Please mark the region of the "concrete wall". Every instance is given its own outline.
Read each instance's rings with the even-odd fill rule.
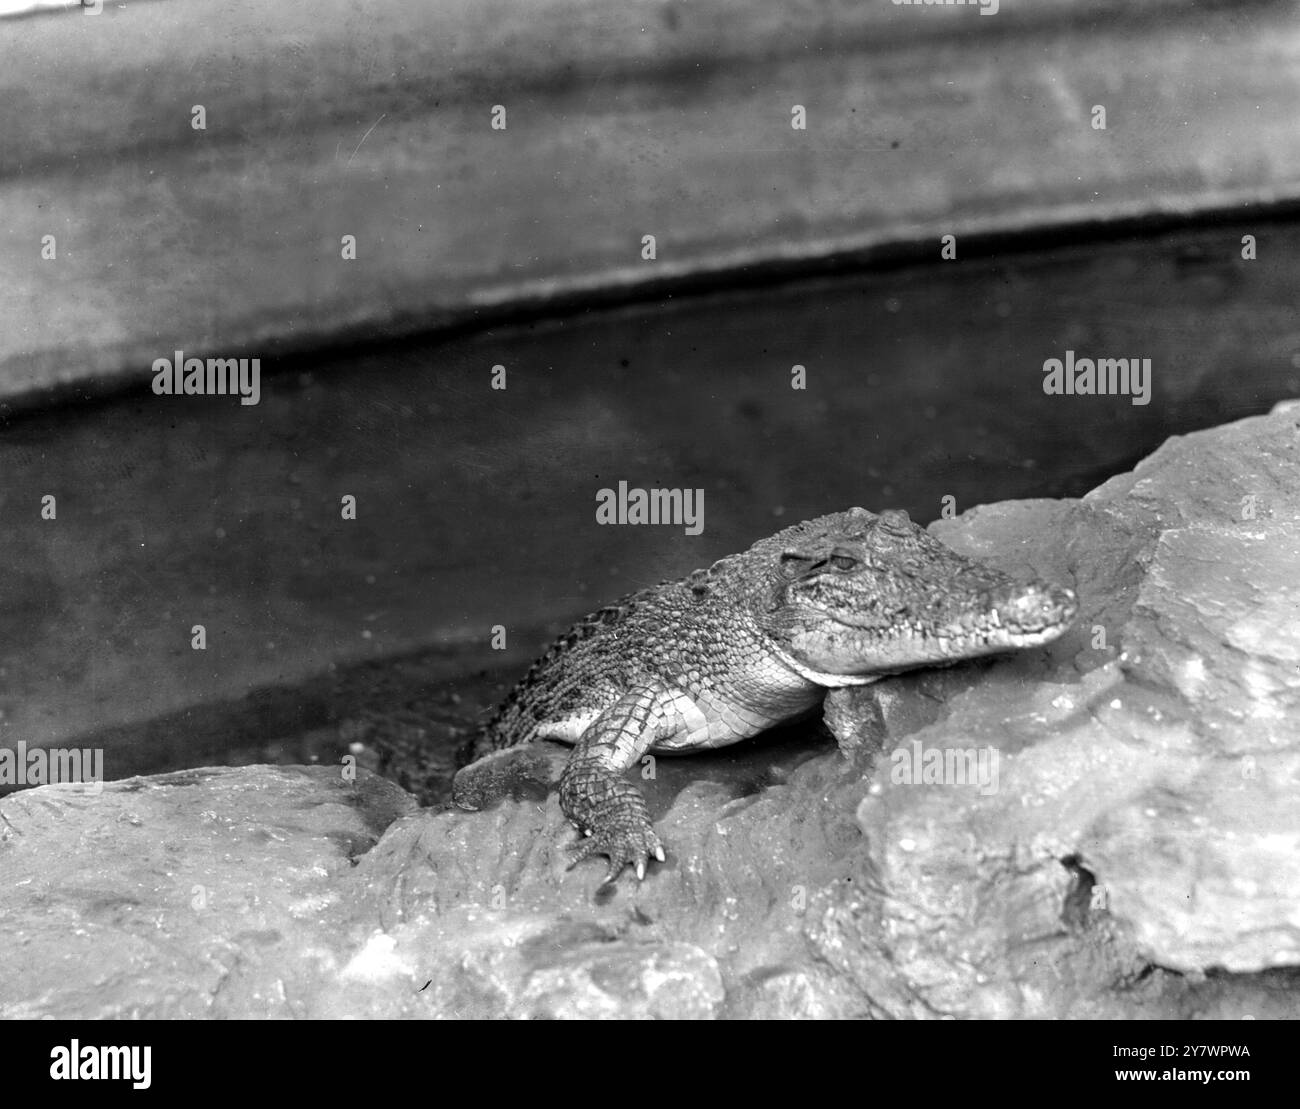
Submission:
[[[0,22],[0,289],[0,412],[43,401],[58,384],[79,395],[139,384],[153,359],[179,348],[195,354],[274,354],[488,318],[521,305],[637,295],[712,274],[725,284],[757,268],[785,268],[917,242],[934,251],[940,235],[1199,211],[1296,197],[1300,170],[1293,106],[1300,100],[1300,26],[1290,3],[1003,3],[997,13],[862,3],[642,0],[613,7],[576,0],[267,4],[252,0],[213,0],[200,4],[165,2]],[[357,237],[356,261],[341,258],[343,235]],[[657,236],[657,259],[640,257],[645,234]],[[807,109],[807,129],[791,129],[793,106]],[[1109,113],[1105,132],[1090,125],[1096,104]],[[506,130],[492,129],[493,105],[506,107]],[[192,129],[194,105],[205,109],[205,130]],[[41,256],[46,236],[54,236],[55,259]]]

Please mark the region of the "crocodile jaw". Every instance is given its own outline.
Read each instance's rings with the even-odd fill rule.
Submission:
[[[824,684],[838,684],[837,679],[887,674],[918,667],[937,665],[1048,644],[1064,634],[1079,607],[1073,590],[1040,582],[1016,583],[1008,579],[1001,587],[971,595],[958,595],[919,607],[915,612],[897,612],[889,624],[848,622],[818,610],[804,610],[794,622],[785,648],[809,670],[825,676]]]

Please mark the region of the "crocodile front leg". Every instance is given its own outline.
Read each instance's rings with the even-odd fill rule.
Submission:
[[[576,745],[560,778],[559,798],[563,813],[588,838],[574,849],[570,867],[595,854],[607,855],[611,862],[603,883],[613,882],[626,865],[634,865],[638,880],[643,878],[650,855],[664,862],[664,849],[649,820],[645,800],[635,785],[622,776],[657,742],[687,730],[683,711],[688,695],[657,680],[632,688],[591,723]]]

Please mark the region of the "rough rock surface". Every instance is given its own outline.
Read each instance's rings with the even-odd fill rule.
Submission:
[[[338,769],[265,767],[201,769],[95,785],[47,785],[7,796],[0,811],[0,910],[7,954],[0,962],[0,1018],[267,1017],[306,1014],[336,957],[332,938],[320,925],[337,912],[347,874],[397,816],[416,807],[399,786],[364,773],[353,786],[344,782]]]
[[[478,814],[419,809],[399,788],[363,772],[353,784],[327,768],[204,770],[108,784],[98,797],[78,787],[44,787],[0,799],[0,918],[19,957],[0,961],[0,1016],[138,1015],[779,1017],[924,1016],[1300,1017],[1300,411],[1293,409],[1172,440],[1137,468],[1075,502],[1013,502],[978,509],[933,530],[955,548],[1074,586],[1082,612],[1070,634],[1043,651],[899,677],[830,697],[827,716],[841,748],[813,727],[783,730],[719,753],[658,761],[643,787],[671,860],[595,900],[601,867],[564,870],[572,832],[542,788]]]

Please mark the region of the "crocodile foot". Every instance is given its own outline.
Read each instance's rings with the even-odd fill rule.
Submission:
[[[613,884],[626,866],[633,865],[638,880],[644,879],[648,862],[652,856],[662,863],[666,858],[664,848],[652,826],[644,817],[628,808],[600,813],[593,819],[594,828],[585,829],[585,838],[571,848],[568,869],[587,858],[602,854],[609,858],[610,865],[601,885]]]

